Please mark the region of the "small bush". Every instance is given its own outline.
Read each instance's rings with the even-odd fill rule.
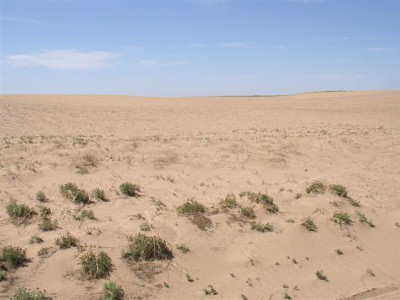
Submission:
[[[180,206],[178,206],[177,210],[178,214],[182,215],[191,216],[189,215],[201,214],[206,212],[206,208],[203,204],[197,203],[199,202],[192,200],[194,199],[190,199],[185,203]]]
[[[344,212],[335,212],[333,215],[333,221],[341,225],[350,225],[354,222],[353,221],[348,213]]]
[[[303,194],[301,193],[297,193],[295,197],[295,199],[299,199],[302,198]]]
[[[229,209],[236,208],[238,205],[238,203],[234,194],[229,194],[224,198],[226,199],[221,200],[219,204],[220,204],[221,208],[225,209]]]
[[[321,280],[326,281],[328,281],[328,279],[326,275],[325,276],[322,270],[320,270],[316,272],[316,277]]]
[[[95,253],[91,250],[79,258],[79,263],[82,267],[83,272],[87,275],[89,279],[95,279],[104,278],[108,276],[112,270],[112,262],[109,256],[103,251]]]
[[[38,252],[38,256],[44,256],[48,254],[49,253],[49,249],[51,248],[48,247],[45,247],[41,248]]]
[[[66,198],[72,201],[73,203],[78,204],[86,204],[90,202],[89,195],[85,190],[78,188],[77,184],[71,183],[67,183],[65,184],[60,186],[60,193]]]
[[[121,193],[124,195],[132,197],[136,197],[140,196],[140,186],[136,184],[133,184],[129,182],[124,182],[126,183],[122,183],[119,188],[120,188]]]
[[[32,217],[35,213],[35,211],[26,205],[24,204],[19,204],[14,200],[11,201],[11,202],[7,204],[6,209],[6,210],[8,214],[13,220],[21,222]]]
[[[58,228],[58,224],[57,220],[52,220],[51,218],[47,217],[43,217],[39,223],[38,226],[40,230],[45,231],[52,231],[57,229]]]
[[[75,237],[68,232],[67,231],[66,235],[61,236],[56,239],[55,244],[61,249],[65,249],[73,247],[77,247],[79,243],[79,239]]]
[[[140,230],[143,231],[150,231],[152,230],[152,226],[147,222],[143,223],[140,225]]]
[[[0,269],[0,282],[8,280],[7,279],[7,277],[4,271]]]
[[[126,259],[135,261],[139,261],[168,260],[173,258],[173,254],[171,250],[168,246],[165,241],[158,237],[154,236],[152,237],[141,234],[137,234],[136,236],[132,236],[128,239],[130,243],[127,249],[122,253],[122,257]]]
[[[364,216],[366,215],[360,212],[358,212],[356,213],[359,218],[359,220],[360,222],[368,225],[372,228],[375,228],[375,224],[370,220],[368,220],[366,216]]]
[[[36,200],[40,202],[47,202],[48,200],[44,192],[42,191],[40,191],[36,193]]]
[[[264,223],[258,222],[259,223],[253,222],[251,222],[251,229],[254,230],[261,232],[272,232],[274,228],[272,224],[268,223],[262,224]]]
[[[241,207],[240,210],[241,215],[249,219],[255,219],[256,217],[254,210],[254,208],[249,206],[247,207]]]
[[[336,184],[332,184],[334,185],[330,185],[329,188],[330,192],[340,197],[346,198],[348,197],[348,193],[346,187]]]
[[[350,197],[346,197],[346,199],[349,203],[351,205],[355,207],[360,207],[361,205],[362,204],[358,201]]]
[[[93,189],[91,193],[92,197],[99,199],[103,201],[107,201],[107,199],[105,195],[105,191],[99,188],[94,188],[96,189]]]
[[[215,295],[219,294],[217,292],[212,285],[207,285],[209,286],[205,289],[203,289],[203,290],[206,296],[207,295]]]
[[[307,194],[313,193],[314,194],[320,194],[325,192],[326,190],[326,186],[323,182],[319,181],[313,181],[306,189]]]
[[[46,292],[44,289],[43,291],[38,289],[34,290],[35,291],[24,289],[26,288],[21,288],[17,290],[12,299],[13,300],[45,300],[49,298],[46,296]]]
[[[38,206],[39,211],[39,215],[42,217],[45,217],[51,215],[52,212],[51,209],[45,206],[41,205]]]
[[[185,254],[191,251],[190,250],[185,244],[179,244],[181,245],[177,245],[176,248],[181,251],[181,252]]]
[[[307,229],[309,231],[315,232],[317,231],[317,227],[313,220],[312,220],[309,216],[306,220],[301,223],[301,225]]]
[[[43,243],[44,241],[43,239],[36,234],[32,236],[29,241],[29,244],[36,244]]]
[[[279,212],[279,208],[278,207],[274,202],[273,198],[270,196],[266,194],[257,193],[247,192],[242,192],[241,195],[246,195],[251,202],[255,202],[255,203],[264,205],[267,211],[271,213],[275,213]]]
[[[0,254],[0,262],[5,263],[7,267],[13,268],[17,268],[24,265],[28,260],[27,256],[26,255],[26,250],[23,249],[18,247],[8,246],[6,246],[1,249]]]
[[[118,300],[123,299],[124,293],[121,287],[116,283],[112,281],[108,281],[103,284],[103,295],[101,299],[104,300]]]
[[[74,216],[75,219],[81,221],[85,220],[86,219],[95,220],[94,212],[91,210],[83,210],[78,214]]]
[[[342,250],[340,249],[336,249],[335,252],[339,255],[343,255],[344,254]]]

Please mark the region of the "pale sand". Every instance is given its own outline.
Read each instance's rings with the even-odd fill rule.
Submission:
[[[241,299],[243,294],[249,299],[282,299],[285,291],[294,299],[400,299],[400,228],[394,225],[400,221],[400,92],[342,92],[338,93],[319,93],[274,97],[220,97],[173,99],[105,96],[0,95],[0,246],[11,245],[26,248],[31,262],[7,275],[9,280],[0,282],[0,297],[8,299],[19,287],[47,289],[47,295],[57,299],[97,299],[101,296],[103,280],[83,280],[77,263],[80,252],[75,248],[60,251],[54,244],[55,238],[68,231],[79,238],[82,244],[101,246],[110,256],[115,266],[110,278],[122,285],[127,299]],[[214,225],[203,232],[185,217],[177,216],[176,207],[193,197],[212,210],[229,193],[234,193],[241,205],[253,205],[245,197],[239,198],[240,191],[262,192],[271,195],[281,211],[277,214],[268,214],[261,205],[254,204],[258,221],[272,223],[275,231],[263,233],[251,230],[250,225],[230,219],[232,215],[239,215],[237,209],[208,216]],[[142,213],[155,228],[149,233],[162,237],[172,246],[175,256],[167,268],[152,280],[140,280],[121,257],[121,250],[127,246],[127,236],[139,233],[141,221],[130,216]],[[40,232],[35,218],[30,224],[17,226],[11,223],[5,209],[11,198],[34,207],[38,205],[35,194],[42,189],[51,200],[48,204],[59,223],[58,231]],[[59,184],[74,182],[89,191],[96,187],[104,189],[110,200],[89,205],[98,220],[75,221],[73,215],[78,208],[59,194]],[[305,195],[305,189],[314,179],[346,186],[351,197],[361,202],[362,206],[357,208],[329,192],[319,195]],[[117,194],[118,186],[127,180],[141,185],[144,195],[139,198],[127,198]],[[352,226],[340,226],[330,220],[335,211],[348,211],[355,222]],[[318,232],[309,232],[299,224],[310,215],[318,226]],[[377,226],[373,228],[358,221],[356,211],[362,211]],[[87,153],[98,159],[96,166],[83,167],[81,159]],[[27,244],[36,232],[44,239],[44,244]],[[49,255],[43,259],[36,254],[41,247],[52,247]],[[219,294],[207,297],[202,290],[211,284]],[[176,249],[176,244],[185,243],[192,251],[186,255]],[[314,274],[322,269],[330,282],[318,280]],[[102,234],[87,235],[87,228],[98,228]],[[167,207],[160,210],[152,199],[161,200]],[[194,282],[188,282],[185,273],[190,274]],[[345,255],[336,255],[337,247],[343,251]],[[304,193],[303,197],[296,199],[296,193]],[[369,268],[376,276],[366,273]]]

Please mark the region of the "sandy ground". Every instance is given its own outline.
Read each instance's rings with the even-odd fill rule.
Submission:
[[[47,295],[55,299],[99,299],[105,279],[84,280],[78,261],[84,248],[92,245],[102,249],[111,257],[114,268],[109,278],[121,284],[127,299],[284,299],[285,293],[293,299],[400,299],[400,227],[394,224],[400,223],[400,92],[336,92],[273,97],[221,97],[169,99],[112,96],[0,95],[0,246],[11,245],[26,249],[30,261],[23,267],[6,272],[8,280],[0,282],[0,298],[8,299],[20,287],[46,289]],[[144,221],[138,218],[139,213],[152,225],[151,231],[143,234],[159,236],[167,241],[175,255],[169,263],[154,262],[162,273],[142,276],[121,258],[121,251],[128,246],[127,236],[138,234]],[[38,210],[39,203],[34,196],[43,190],[49,199],[44,205],[52,209],[52,218],[58,220],[58,230],[45,232],[38,229],[38,215],[25,224],[15,225],[8,216],[5,207],[13,199]],[[72,181],[89,192],[96,187],[104,189],[109,201],[95,201],[83,209],[92,209],[97,220],[75,220],[74,216],[81,207],[62,197],[58,186]],[[240,205],[254,207],[257,222],[273,224],[273,231],[264,233],[251,230],[249,221],[240,215],[238,208],[225,211],[217,209],[220,201],[229,193],[234,193]],[[208,207],[206,216],[213,224],[202,231],[186,217],[177,215],[176,208],[191,197]],[[348,201],[329,192],[315,195],[305,193],[307,186],[315,180],[344,185],[351,197],[361,203],[361,207],[353,207]],[[239,196],[242,191],[261,192],[272,196],[279,209],[279,213],[270,213],[261,205]],[[55,239],[67,231],[79,238],[82,248],[60,249],[54,244]],[[132,198],[121,195],[118,185],[127,181],[139,184],[142,190],[142,197]],[[339,225],[331,220],[336,211],[348,212],[354,221],[352,225]],[[318,227],[318,232],[309,232],[300,223],[310,216]],[[359,221],[357,212],[362,212],[375,224],[373,228]],[[44,239],[43,244],[28,244],[29,240],[35,233]],[[191,251],[185,254],[175,248],[177,244],[186,244]],[[321,269],[329,281],[319,280],[314,273]],[[207,295],[203,292],[211,284],[218,295]],[[38,250],[49,246],[49,255],[38,256]],[[338,255],[335,249],[340,249],[344,255]],[[194,281],[188,281],[188,274]]]

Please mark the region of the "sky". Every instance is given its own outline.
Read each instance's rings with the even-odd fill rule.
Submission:
[[[163,0],[0,0],[0,94],[104,94],[178,97],[182,96],[271,95],[334,90],[400,90],[400,0]]]

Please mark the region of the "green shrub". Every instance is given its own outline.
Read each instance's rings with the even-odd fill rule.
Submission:
[[[353,221],[350,216],[347,212],[335,212],[333,215],[333,221],[341,225],[350,225],[354,222]]]
[[[206,207],[203,205],[192,199],[189,199],[189,200],[180,206],[178,206],[177,210],[178,214],[182,215],[191,216],[189,215],[201,214],[206,212]]]
[[[367,219],[367,218],[364,214],[360,212],[356,212],[356,213],[359,218],[359,220],[360,222],[368,225],[372,228],[376,227],[375,226],[375,225],[372,221]]]
[[[50,216],[52,212],[51,209],[45,206],[41,205],[38,206],[39,211],[39,215],[42,217]]]
[[[51,248],[48,247],[42,247],[38,252],[38,256],[44,256],[48,254],[49,253],[49,249]]]
[[[234,194],[231,193],[226,196],[225,199],[221,200],[219,204],[220,204],[221,208],[225,209],[229,209],[236,208],[238,205],[238,203]]]
[[[326,281],[328,281],[328,279],[326,275],[325,276],[322,270],[320,270],[316,272],[316,277],[321,280]]]
[[[67,231],[66,235],[61,236],[56,239],[55,244],[61,249],[65,249],[73,247],[77,247],[79,243],[79,239],[75,237],[68,232]]]
[[[332,184],[334,185],[330,185],[329,188],[330,192],[340,197],[347,198],[348,194],[347,190],[344,186],[336,184]]]
[[[78,188],[77,184],[71,183],[67,183],[65,184],[60,186],[60,193],[66,198],[72,201],[73,203],[78,204],[86,204],[90,202],[89,195],[85,190]]]
[[[44,192],[42,191],[40,191],[36,193],[36,200],[40,202],[47,202],[48,200]]]
[[[35,291],[24,289],[26,288],[21,288],[17,290],[12,299],[13,300],[43,300],[50,299],[46,296],[46,292],[44,289],[43,291],[38,289],[34,290]]]
[[[152,237],[141,234],[137,234],[136,236],[132,236],[128,238],[129,244],[127,249],[122,252],[122,257],[126,259],[135,261],[139,261],[168,260],[173,258],[173,254],[171,250],[168,246],[166,242],[160,238],[155,236]]]
[[[105,191],[99,188],[94,188],[96,189],[93,189],[91,193],[92,197],[99,199],[103,201],[107,201],[107,199],[105,195]]]
[[[241,207],[240,210],[241,215],[249,219],[255,219],[256,217],[254,210],[254,208],[249,206],[245,207]]]
[[[352,197],[346,197],[346,199],[349,203],[351,205],[355,207],[360,207],[361,205],[361,203],[360,202],[356,200],[351,198]]]
[[[177,245],[176,248],[181,251],[181,252],[185,254],[191,251],[190,250],[185,244],[179,244],[181,245]]]
[[[253,222],[251,222],[251,229],[254,230],[261,232],[272,232],[274,228],[272,224],[268,223],[262,224],[264,223],[258,222],[259,223]]]
[[[124,293],[121,287],[116,283],[112,281],[108,281],[103,284],[103,295],[101,299],[104,300],[118,300],[123,299]]]
[[[40,221],[38,225],[39,229],[43,231],[52,231],[57,229],[58,228],[58,224],[57,220],[52,220],[51,218],[47,217],[43,217]]]
[[[95,220],[94,212],[91,210],[83,210],[78,214],[74,216],[75,219],[81,221],[83,221],[85,219]]]
[[[307,194],[313,193],[316,194],[320,194],[325,192],[326,190],[326,186],[323,182],[319,181],[313,181],[306,190]]]
[[[278,206],[274,203],[274,199],[270,196],[266,194],[257,193],[249,192],[242,192],[241,194],[242,196],[246,195],[251,202],[255,202],[255,203],[264,205],[267,211],[271,213],[275,213],[279,212],[279,210]]]
[[[6,206],[6,210],[8,214],[13,220],[18,221],[22,221],[31,218],[35,213],[35,211],[28,206],[24,204],[17,204],[16,200],[11,200]]]
[[[43,239],[36,234],[32,236],[29,241],[29,244],[36,244],[43,243],[44,241]]]
[[[301,225],[307,229],[309,231],[317,232],[315,231],[317,231],[317,227],[316,225],[312,219],[313,218],[308,217],[306,220],[301,223]]]
[[[98,279],[107,277],[111,273],[112,269],[112,262],[109,256],[103,250],[95,254],[91,249],[88,252],[79,258],[79,263],[82,267],[83,272],[87,275],[89,279]]]
[[[4,271],[0,269],[0,282],[8,280],[7,279],[7,277]]]
[[[8,267],[13,268],[17,268],[24,265],[28,260],[27,256],[26,255],[26,250],[18,247],[8,246],[4,246],[0,251],[0,262],[5,263]]]
[[[122,183],[119,188],[120,188],[121,193],[124,195],[132,197],[136,197],[140,196],[140,186],[136,184],[133,184],[129,182],[124,182],[126,183]]]

